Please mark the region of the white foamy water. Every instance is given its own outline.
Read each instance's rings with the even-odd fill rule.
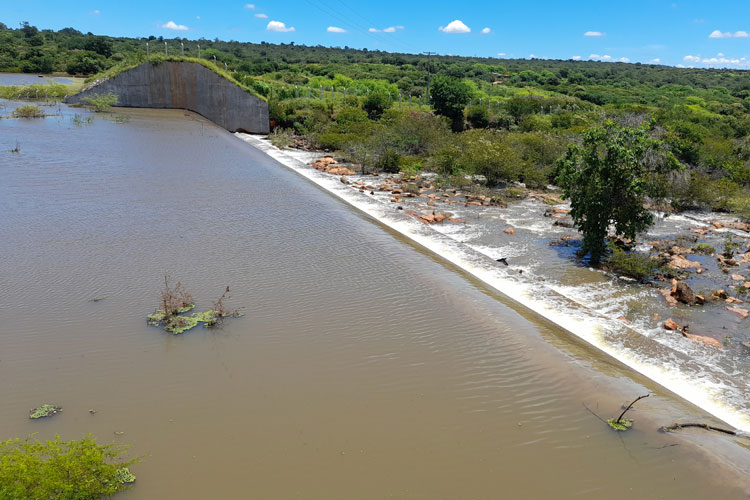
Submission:
[[[750,417],[747,412],[748,398],[743,372],[712,349],[690,342],[678,335],[666,336],[647,319],[651,314],[640,314],[630,325],[618,320],[618,316],[625,316],[635,303],[649,304],[658,298],[654,291],[631,288],[615,279],[569,283],[549,271],[549,260],[536,255],[530,239],[519,238],[511,243],[487,243],[483,239],[489,231],[479,225],[449,224],[427,226],[397,210],[389,195],[363,193],[340,181],[339,177],[319,172],[305,163],[316,156],[312,153],[280,151],[266,141],[250,135],[238,133],[238,137],[357,209],[451,262],[517,303],[535,312],[666,388],[740,430],[750,433]],[[571,232],[540,219],[545,206],[525,199],[491,216],[493,232],[507,224],[530,234],[532,238],[557,237]],[[684,215],[667,218],[683,229],[708,224],[697,215]],[[526,255],[526,260],[510,267],[499,265],[495,260],[501,257],[511,258]],[[664,221],[660,221],[648,236],[657,236],[666,232]],[[446,209],[463,219],[464,209],[451,206]],[[584,268],[573,272],[598,273]]]

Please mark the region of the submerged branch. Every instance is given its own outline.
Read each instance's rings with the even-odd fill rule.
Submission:
[[[729,435],[737,435],[737,431],[717,427],[706,424],[698,423],[675,423],[670,426],[664,426],[660,428],[660,431],[665,432],[674,432],[683,428],[691,427],[714,431],[722,433]]]
[[[636,402],[642,399],[646,398],[650,396],[650,394],[645,394],[647,395],[640,396],[630,403],[620,415],[615,422],[616,424],[620,424],[624,416],[633,406]]]

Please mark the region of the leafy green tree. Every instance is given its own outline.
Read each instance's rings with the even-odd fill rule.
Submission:
[[[431,88],[431,100],[436,113],[447,117],[451,120],[453,132],[458,132],[464,130],[464,109],[470,101],[472,88],[467,83],[460,79],[455,77],[440,75],[433,77]]]
[[[648,198],[663,198],[666,193],[665,173],[680,167],[672,154],[665,149],[662,142],[652,137],[648,124],[637,128],[621,127],[610,121],[603,126],[590,129],[584,133],[582,146],[570,145],[565,155],[558,159],[555,177],[558,185],[564,189],[564,197],[571,200],[571,215],[576,225],[583,234],[582,252],[590,253],[592,264],[598,264],[606,249],[605,239],[612,224],[615,234],[632,239],[653,224],[653,214],[643,206]]]
[[[362,107],[367,113],[370,119],[375,120],[379,119],[383,112],[391,106],[390,96],[385,91],[378,89],[368,94],[363,100]]]
[[[0,500],[94,500],[109,497],[125,489],[136,479],[126,468],[136,460],[118,461],[118,456],[124,451],[123,447],[112,445],[99,445],[93,437],[87,436],[79,440],[62,441],[58,435],[54,440],[43,442],[33,439],[0,442]]]

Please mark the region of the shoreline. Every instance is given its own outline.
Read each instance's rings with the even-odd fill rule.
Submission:
[[[489,257],[403,214],[385,213],[372,213],[379,208],[366,200],[358,200],[345,196],[348,186],[341,183],[338,176],[322,173],[258,137],[237,132],[236,137],[268,155],[286,167],[301,175],[342,201],[460,268],[519,306],[549,321],[655,383],[696,406],[710,415],[743,433],[750,433],[750,417],[720,404],[708,394],[695,391],[693,381],[685,380],[681,373],[659,365],[657,359],[649,363],[630,355],[627,351],[616,351],[605,341],[617,337],[625,348],[637,340],[641,335],[625,324],[615,324],[598,313],[551,289],[547,289],[546,301],[530,296],[518,276],[500,267]],[[660,354],[667,357],[683,355],[667,346],[657,345]],[[550,302],[565,305],[565,313],[550,307]],[[593,322],[578,316],[575,311],[585,311],[587,317],[597,320]]]

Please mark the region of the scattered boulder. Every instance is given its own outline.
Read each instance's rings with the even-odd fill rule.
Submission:
[[[737,314],[741,319],[747,319],[750,314],[750,310],[742,308],[736,307],[732,307],[726,306],[725,309],[730,312]]]
[[[729,298],[727,292],[722,289],[718,289],[720,290],[715,290],[712,295],[712,300],[725,300]]]
[[[681,255],[675,255],[670,262],[666,265],[673,269],[679,270],[692,269],[696,269],[696,270],[701,268],[700,262],[691,261]]]
[[[701,343],[717,348],[723,348],[723,344],[717,340],[711,337],[689,334],[685,332],[682,332],[682,335],[692,341]]]
[[[738,298],[732,297],[728,297],[725,299],[725,303],[730,304],[739,304],[744,303],[744,301]]]
[[[745,279],[745,277],[741,275],[737,274],[732,274],[731,276],[732,280],[737,281],[744,281]]]
[[[433,212],[432,213],[424,214],[418,216],[418,219],[425,224],[441,223],[448,218],[446,214]]]
[[[678,300],[673,296],[672,295],[671,289],[658,289],[659,293],[661,293],[665,299],[666,302],[669,307],[673,307],[678,305]]]
[[[671,319],[667,319],[663,324],[663,328],[666,330],[675,331],[680,329],[680,327],[676,322]]]
[[[514,235],[515,234],[515,230],[512,228],[506,228],[503,232],[506,234],[510,235]]]
[[[692,289],[683,281],[673,280],[673,286],[669,294],[678,301],[686,304],[691,306],[696,304],[696,297]]]

